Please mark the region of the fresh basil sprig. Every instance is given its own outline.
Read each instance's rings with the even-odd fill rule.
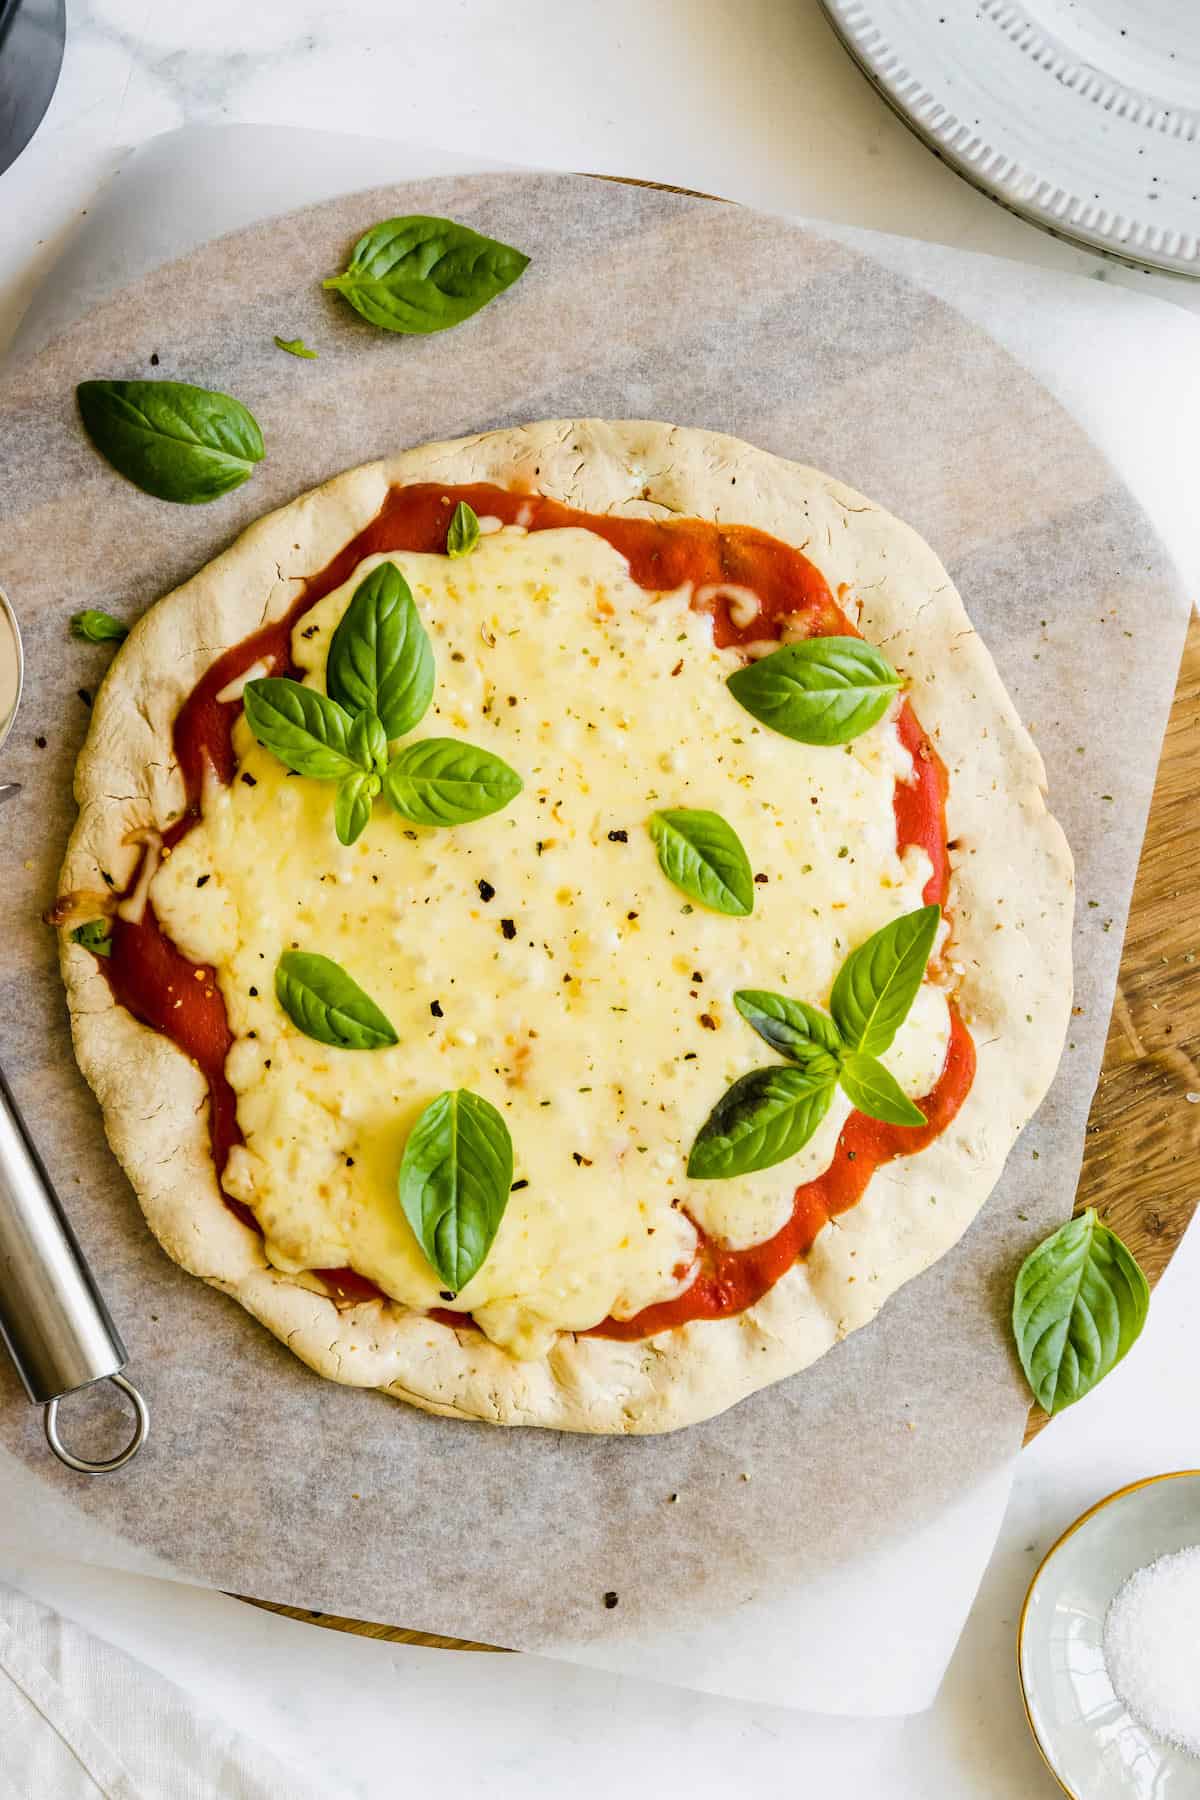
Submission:
[[[847,1048],[875,1058],[887,1050],[906,1016],[919,989],[942,916],[938,905],[930,905],[897,918],[860,945],[843,963],[831,992],[830,1009]]]
[[[469,554],[478,544],[480,537],[480,521],[474,510],[467,502],[459,500],[455,508],[447,531],[446,553],[451,560],[461,558]]]
[[[808,1003],[760,990],[742,990],[733,995],[737,1010],[765,1042],[787,1059],[792,1068],[772,1066],[754,1071],[736,1081],[716,1105],[695,1140],[688,1165],[689,1177],[722,1180],[769,1167],[794,1155],[810,1139],[824,1117],[839,1084],[857,1111],[889,1124],[914,1127],[928,1122],[877,1056],[890,1046],[920,987],[940,917],[940,908],[931,905],[891,921],[850,955],[838,973],[831,998],[832,1018]]]
[[[276,334],[273,339],[275,346],[293,356],[304,359],[317,359],[319,353],[307,345],[302,338],[287,340]]]
[[[717,813],[700,809],[681,808],[656,811],[647,824],[657,851],[659,866],[670,882],[688,896],[713,911],[732,916],[746,916],[752,912],[754,903],[754,882],[749,860],[735,830]]]
[[[243,696],[246,718],[254,737],[295,773],[321,780],[340,780],[360,767],[350,750],[350,734],[354,722],[350,714],[324,693],[284,677],[266,677],[246,683]]]
[[[519,251],[445,218],[409,216],[380,221],[358,240],[345,271],[324,281],[323,286],[341,294],[367,321],[383,329],[406,334],[430,334],[464,322],[515,282],[528,265],[529,258]]]
[[[95,447],[120,474],[154,497],[181,504],[199,504],[213,501],[245,482],[265,453],[261,429],[245,405],[225,394],[179,382],[91,380],[78,385],[76,392],[82,422]]]
[[[323,1044],[348,1050],[371,1049],[397,1044],[397,1033],[381,1010],[337,962],[318,954],[289,949],[280,957],[275,974],[275,992],[280,1005],[301,1033]]]
[[[461,1292],[485,1261],[505,1211],[512,1185],[513,1149],[510,1134],[500,1113],[486,1099],[463,1088],[442,1093],[421,1113],[406,1143],[398,1178],[401,1207],[429,1263],[454,1296]]]
[[[110,614],[100,609],[86,609],[71,616],[69,623],[71,634],[78,639],[95,644],[106,642],[122,642],[128,635],[129,628]]]
[[[691,1152],[687,1172],[692,1179],[723,1179],[768,1168],[795,1155],[811,1137],[828,1111],[837,1083],[837,1066],[831,1058],[814,1059],[804,1067],[771,1066],[749,1072],[732,1085],[713,1110],[697,1138]]]
[[[726,684],[736,700],[759,722],[793,740],[812,745],[834,746],[848,743],[878,721],[901,688],[900,676],[878,650],[858,637],[817,637],[790,644],[728,676]]]
[[[418,614],[409,585],[396,565],[386,561],[373,570],[358,586],[331,639],[325,679],[330,696],[351,713],[368,708],[379,715],[388,741],[404,736],[418,724],[431,703],[436,682],[432,645]]]
[[[347,847],[353,844],[369,824],[373,808],[373,802],[380,790],[381,783],[379,775],[356,772],[342,778],[338,785],[335,800],[335,832],[340,842]]]
[[[383,781],[384,794],[396,812],[413,822],[429,826],[445,826],[478,820],[502,809],[522,791],[523,781],[509,765],[489,751],[450,738],[433,738],[416,741],[402,749],[390,763]]]
[[[1102,1224],[1091,1207],[1048,1237],[1027,1257],[1017,1277],[1012,1314],[1014,1334],[1022,1366],[1035,1397],[1047,1413],[1057,1413],[1085,1396],[1118,1364],[1139,1337],[1149,1311],[1149,1286],[1141,1268],[1118,1236]]]
[[[88,921],[73,929],[69,934],[70,940],[75,943],[99,956],[110,957],[112,952],[111,922],[106,918],[97,918]]]

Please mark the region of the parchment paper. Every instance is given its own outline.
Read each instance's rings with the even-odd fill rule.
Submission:
[[[28,698],[3,768],[26,789],[0,816],[0,868],[11,911],[0,954],[0,1052],[155,1405],[152,1441],[127,1474],[85,1485],[47,1461],[37,1420],[7,1367],[0,1371],[0,1439],[55,1505],[72,1502],[121,1558],[248,1593],[472,1638],[612,1660],[667,1631],[696,1642],[724,1628],[751,1652],[767,1600],[782,1590],[797,1632],[812,1600],[1001,1471],[1018,1444],[1028,1403],[1005,1324],[1014,1271],[1030,1247],[1069,1211],[1186,608],[1160,544],[1112,472],[1054,401],[980,330],[860,249],[740,209],[574,178],[501,175],[382,189],[241,232],[143,280],[11,375],[0,397],[0,575],[26,623]],[[70,772],[105,655],[67,640],[69,612],[93,603],[130,617],[223,546],[248,520],[340,468],[421,438],[576,412],[657,417],[728,430],[841,475],[914,523],[941,551],[1048,761],[1052,801],[1078,856],[1077,1017],[1060,1079],[965,1243],[813,1369],[709,1423],[665,1439],[626,1442],[456,1424],[318,1381],[229,1302],[173,1268],[154,1244],[102,1141],[96,1109],[72,1063],[51,934],[41,925],[70,818]],[[97,464],[73,422],[71,390],[86,375],[146,373],[157,372],[235,391],[263,422],[270,456],[247,487],[211,509],[167,509],[135,493]],[[428,340],[383,338],[317,287],[374,219],[402,211],[448,212],[531,252],[534,266],[515,290],[461,331]],[[682,1660],[676,1678],[806,1704],[782,1667],[730,1680]],[[271,348],[274,331],[319,344],[321,361],[299,365]]]

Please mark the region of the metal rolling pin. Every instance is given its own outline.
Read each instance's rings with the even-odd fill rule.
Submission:
[[[130,1461],[146,1439],[149,1413],[144,1398],[121,1372],[127,1361],[127,1352],[100,1294],[3,1075],[0,1070],[0,1332],[31,1401],[45,1406],[45,1433],[52,1452],[68,1467],[83,1473],[110,1473]],[[134,1435],[121,1451],[107,1460],[92,1460],[73,1454],[60,1442],[57,1407],[64,1396],[101,1380],[110,1380],[129,1400],[135,1413]]]

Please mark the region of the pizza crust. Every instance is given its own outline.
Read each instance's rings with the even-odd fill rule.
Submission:
[[[542,1361],[519,1362],[472,1329],[455,1330],[381,1300],[341,1308],[302,1278],[283,1275],[267,1263],[258,1237],[223,1204],[210,1151],[205,1079],[181,1051],[116,1005],[97,959],[61,933],[61,956],[77,1057],[101,1104],[108,1140],[131,1180],[152,1230],[175,1262],[235,1298],[318,1373],[350,1385],[373,1386],[442,1415],[601,1433],[665,1432],[709,1416],[813,1362],[955,1244],[985,1202],[1019,1133],[1050,1086],[1070,1015],[1073,885],[1070,849],[1044,803],[1045,768],[939,559],[910,528],[831,478],[722,435],[653,422],[554,421],[428,446],[345,473],[258,522],[212,563],[150,610],[128,637],[97,696],[74,787],[80,810],[59,881],[61,894],[128,885],[140,851],[130,834],[166,824],[185,804],[171,733],[180,704],[219,655],[289,609],[309,572],[319,570],[377,514],[391,485],[428,481],[534,489],[581,510],[635,517],[697,516],[755,526],[805,551],[836,593],[843,582],[861,603],[859,626],[909,676],[914,707],[951,773],[948,811],[959,1001],[978,1048],[978,1078],[954,1122],[926,1151],[878,1169],[859,1204],[821,1232],[810,1254],[755,1305],[733,1319],[695,1322],[637,1343],[563,1335]]]

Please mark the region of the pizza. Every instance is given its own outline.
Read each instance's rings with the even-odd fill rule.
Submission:
[[[76,1052],[151,1228],[174,1261],[234,1298],[317,1372],[449,1416],[592,1432],[659,1433],[706,1417],[815,1361],[954,1245],[982,1206],[1056,1069],[1071,1005],[1072,861],[1044,799],[1044,768],[942,564],[911,530],[838,481],[725,436],[654,422],[555,421],[425,446],[344,474],[263,519],[138,622],[99,692],[75,779],[79,809],[55,909]]]

